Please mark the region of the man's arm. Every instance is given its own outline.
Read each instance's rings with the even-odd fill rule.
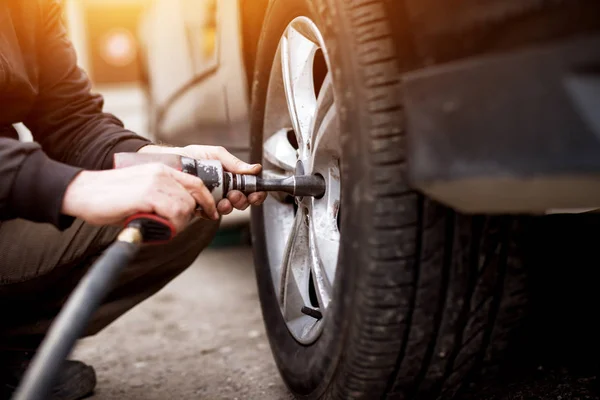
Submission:
[[[62,8],[56,0],[44,0],[39,2],[42,9],[42,18],[38,33],[37,46],[37,57],[40,70],[39,95],[35,106],[24,123],[31,131],[35,139],[52,159],[74,166],[90,169],[107,169],[111,167],[113,153],[121,151],[136,151],[150,142],[124,128],[122,122],[112,115],[103,112],[103,97],[91,93],[91,84],[85,72],[78,68],[76,54],[61,18]]]
[[[32,59],[36,60],[39,70],[39,93],[34,106],[23,122],[30,130],[37,144],[32,143],[24,144],[12,139],[0,139],[0,159],[4,160],[0,169],[0,173],[3,178],[0,187],[0,220],[19,217],[37,222],[49,222],[61,229],[68,227],[74,218],[63,215],[61,210],[63,199],[68,186],[81,169],[107,169],[111,167],[113,153],[121,151],[136,151],[151,142],[123,128],[122,123],[115,117],[102,111],[103,97],[91,93],[91,84],[85,73],[78,67],[76,55],[61,19],[61,7],[56,0],[39,0],[41,19],[37,31],[36,45],[37,53]]]
[[[37,143],[22,143],[14,139],[0,138],[0,198],[0,221],[15,218],[22,218],[38,222],[49,222],[62,229],[67,227],[70,223],[71,219],[60,212],[65,190],[75,176],[79,173],[80,169],[52,160],[45,154]]]

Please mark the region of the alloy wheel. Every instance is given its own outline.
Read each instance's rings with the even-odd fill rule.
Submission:
[[[340,239],[340,200],[341,192],[340,169],[341,146],[333,82],[327,51],[321,33],[313,21],[305,17],[298,17],[289,24],[280,40],[270,77],[265,111],[263,157],[263,176],[280,178],[295,175],[319,174],[325,179],[327,190],[322,198],[294,198],[281,193],[270,194],[263,206],[269,266],[282,315],[291,334],[302,344],[309,344],[315,341],[321,333],[324,320],[328,317],[335,279]]]

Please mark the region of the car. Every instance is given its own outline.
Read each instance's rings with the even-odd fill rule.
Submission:
[[[298,198],[271,192],[264,205],[253,209],[251,223],[257,283],[266,331],[281,376],[294,397],[312,399],[431,399],[455,397],[467,383],[493,372],[502,360],[528,307],[526,240],[530,225],[547,214],[583,212],[599,208],[600,135],[598,69],[600,58],[600,5],[597,1],[501,0],[450,2],[438,0],[158,0],[145,17],[141,36],[154,136],[157,140],[178,144],[200,142],[228,147],[263,165],[263,177],[320,174],[328,184],[322,198]]]

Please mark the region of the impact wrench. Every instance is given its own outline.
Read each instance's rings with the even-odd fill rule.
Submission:
[[[136,214],[127,219],[125,226],[115,241],[92,266],[71,294],[53,323],[32,360],[13,396],[13,400],[42,400],[47,398],[63,362],[69,355],[75,343],[82,335],[89,320],[115,282],[121,272],[135,256],[142,244],[154,244],[168,242],[175,234],[175,228],[169,221],[155,214]],[[294,176],[282,179],[264,179],[250,175],[235,174],[225,171],[221,163],[213,160],[199,160],[172,154],[159,154],[117,153],[114,157],[114,168],[121,168],[150,163],[160,163],[176,169],[199,177],[211,193],[216,203],[227,196],[230,191],[237,190],[247,195],[254,192],[271,191],[284,192],[294,196],[320,197],[325,194],[326,186],[324,179],[320,175]]]

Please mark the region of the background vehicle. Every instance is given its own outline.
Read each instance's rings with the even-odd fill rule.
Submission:
[[[198,132],[202,132],[201,143],[218,145],[227,144],[228,149],[242,158],[248,159],[249,153],[248,119],[249,113],[249,92],[242,50],[242,34],[239,18],[239,5],[237,1],[225,0],[184,0],[166,1],[153,1],[140,25],[140,56],[143,61],[143,75],[146,82],[149,106],[150,135],[158,140],[177,145],[198,142]]]
[[[595,1],[495,0],[451,3],[434,0],[293,0],[191,1],[157,1],[145,24],[144,49],[156,137],[169,141],[204,141],[205,120],[227,132],[209,140],[229,147],[250,143],[252,161],[263,162],[266,174],[277,176],[318,172],[326,178],[329,190],[322,199],[296,199],[275,195],[251,214],[257,278],[267,333],[282,377],[295,396],[310,398],[432,398],[453,396],[465,382],[493,370],[500,361],[527,307],[526,266],[523,260],[527,230],[533,216],[574,208],[597,208],[600,203],[596,174],[600,163],[598,104],[599,3]],[[195,54],[211,48],[205,60]],[[190,47],[177,50],[171,47],[180,42]]]

